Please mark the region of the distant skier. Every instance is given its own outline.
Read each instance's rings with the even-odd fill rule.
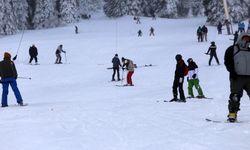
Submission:
[[[241,32],[245,32],[245,26],[244,22],[239,22],[238,25],[238,32],[243,33]]]
[[[202,39],[207,42],[207,39],[208,29],[204,24],[202,28],[201,27],[202,33]]]
[[[217,26],[218,34],[222,34],[222,23],[220,21]]]
[[[198,94],[197,98],[205,98],[205,95],[204,97],[203,92],[201,86],[199,84],[198,71],[198,67],[196,63],[194,62],[192,58],[190,58],[187,60],[188,64],[188,78],[187,76],[188,84],[188,93],[190,98],[194,98],[193,90],[193,86],[195,86],[196,90],[197,90]]]
[[[197,34],[198,42],[203,42],[202,31],[201,27],[199,26],[197,30]]]
[[[32,60],[35,59],[35,64],[38,64],[38,58],[37,60],[38,52],[38,51],[35,45],[33,44],[29,49],[29,53],[30,57],[29,64],[31,64]]]
[[[115,55],[112,60],[113,66],[113,70],[112,81],[115,81],[115,75],[117,71],[117,78],[119,82],[120,80],[119,66],[120,68],[121,66],[120,59],[118,58],[118,54],[115,54]]]
[[[224,25],[226,25],[228,35],[232,34],[231,33],[230,27],[231,25],[231,21],[230,23],[228,19],[226,19],[224,23]]]
[[[61,59],[62,59],[61,54],[61,52],[65,53],[67,52],[63,50],[63,45],[59,45],[56,51],[56,60],[55,64],[62,64]]]
[[[150,28],[150,32],[149,36],[154,36],[155,35],[154,32],[154,28],[152,27]]]
[[[138,33],[138,37],[141,37],[142,35],[142,31],[140,30],[136,33]]]
[[[75,34],[78,34],[78,28],[79,27],[75,26]]]
[[[235,45],[236,41],[237,43],[238,35],[238,31],[235,31],[234,36],[234,41],[233,45]]]
[[[136,19],[136,24],[141,24],[140,17],[137,16]]]
[[[249,33],[250,35],[250,20],[249,18],[248,24],[247,33]]]
[[[132,76],[134,72],[134,65],[133,61],[129,59],[125,59],[126,58],[122,57],[123,66],[122,64],[123,70],[126,69],[128,70],[127,77],[127,82],[126,86],[134,86],[133,82],[132,81]]]
[[[183,85],[184,81],[184,77],[187,73],[188,72],[187,68],[188,69],[180,54],[177,54],[175,57],[177,63],[176,66],[175,74],[174,78],[173,87],[172,86],[173,92],[173,99],[169,101],[172,102],[176,102],[174,101],[182,102],[186,102],[186,99],[184,94]],[[178,96],[177,88],[179,90],[180,98],[180,99],[177,98]]]
[[[211,66],[211,62],[214,56],[214,58],[215,58],[218,65],[220,65],[217,55],[216,50],[217,48],[214,41],[212,41],[210,46],[206,54],[209,55],[210,55],[209,64],[209,66]]]
[[[7,52],[5,52],[3,61],[0,62],[0,72],[2,87],[2,107],[8,107],[7,97],[9,92],[8,91],[9,85],[10,85],[13,91],[16,98],[17,102],[20,106],[23,106],[23,100],[19,90],[17,86],[17,84],[16,80],[18,75],[17,72],[15,65],[13,61],[11,61],[11,54]]]
[[[231,45],[231,46],[227,48],[226,53],[225,51],[224,61],[226,68],[230,74],[230,92],[228,108],[229,112],[228,116],[228,120],[229,122],[233,122],[237,121],[237,113],[240,109],[240,100],[243,95],[243,90],[245,90],[250,98],[250,46],[250,34],[248,33],[241,33],[243,34],[239,35],[238,39],[235,45]]]

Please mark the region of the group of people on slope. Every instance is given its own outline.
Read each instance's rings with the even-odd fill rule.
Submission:
[[[121,80],[120,75],[120,71],[119,73],[120,67],[124,70],[125,68],[128,72],[127,73],[127,84],[124,85],[127,86],[134,86],[133,82],[132,81],[132,74],[133,76],[135,66],[132,60],[124,58],[124,57],[121,58],[122,62],[122,65],[118,56],[118,54],[114,54],[116,55],[112,58],[113,68],[112,81],[115,81],[115,74],[117,74],[117,81],[120,81]]]
[[[197,30],[197,34],[198,42],[208,41],[207,40],[208,28],[204,25],[201,27],[200,25]]]
[[[155,36],[154,29],[152,26],[149,31],[149,36]],[[138,37],[142,37],[142,30],[140,30],[142,29],[138,30],[137,34],[138,32]]]
[[[38,54],[38,50],[36,46],[35,45],[34,43],[29,49],[29,53],[30,57],[29,64],[32,64],[33,58],[35,61],[36,66],[38,63],[38,57],[37,59]],[[56,50],[55,55],[56,53],[56,59],[55,64],[62,64],[62,63],[61,59],[62,61],[61,53],[65,53],[67,52],[63,50],[63,45],[59,45],[57,49]]]

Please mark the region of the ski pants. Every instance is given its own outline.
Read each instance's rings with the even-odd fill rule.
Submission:
[[[181,100],[185,100],[185,97],[183,87],[184,77],[181,83],[180,80],[180,78],[175,78],[175,80],[174,80],[172,89],[173,91],[173,96],[176,100],[178,95],[177,89],[179,89],[180,97]]]
[[[21,95],[17,86],[16,79],[12,77],[7,77],[9,78],[2,78],[2,85],[3,89],[2,96],[2,106],[8,106],[7,98],[9,91],[8,92],[9,85],[10,85],[13,91],[17,101],[17,103],[22,103],[23,100],[22,99]]]
[[[250,98],[250,77],[248,76],[237,76],[237,78],[235,79],[230,79],[230,93],[229,99],[230,97],[228,106],[229,112],[236,112],[240,110],[240,100],[243,95],[243,90],[245,90]]]
[[[190,79],[192,80],[188,80],[188,94],[193,97],[194,97],[193,90],[193,85],[195,87],[197,91],[199,96],[204,96],[203,93],[202,89],[199,84],[199,79]]]
[[[113,67],[113,71],[112,80],[116,79],[114,78],[117,71],[117,79],[120,80],[120,78],[119,67],[117,68]]]
[[[132,76],[134,72],[135,71],[128,71],[127,76],[127,84],[129,85],[133,85],[132,80]]]
[[[61,58],[62,60],[61,54],[56,54],[56,62],[54,63],[61,63]]]
[[[29,64],[30,63],[31,63],[34,58],[36,63],[37,63],[38,59],[37,61],[37,56],[30,56]]]
[[[219,61],[216,53],[214,54],[210,54],[209,65],[210,67],[211,64],[211,60],[212,62],[213,56],[215,58],[218,65],[219,65]]]

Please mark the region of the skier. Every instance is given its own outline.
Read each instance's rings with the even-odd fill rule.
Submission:
[[[200,26],[199,26],[197,30],[198,43],[199,42],[203,42],[202,34],[202,30]]]
[[[237,113],[240,109],[240,100],[243,95],[243,90],[245,90],[250,98],[250,46],[250,34],[248,33],[241,33],[243,34],[239,35],[238,39],[235,45],[228,47],[225,53],[224,59],[224,63],[229,73],[230,81],[230,93],[228,107],[229,112],[228,116],[228,120],[229,122],[233,122],[237,121]]]
[[[112,81],[115,81],[115,78],[114,78],[117,71],[117,77],[119,82],[120,80],[119,68],[121,65],[119,57],[118,59],[118,54],[115,54],[115,55],[112,60],[113,66],[113,70]]]
[[[59,45],[56,51],[56,60],[55,64],[62,64],[61,59],[62,59],[61,54],[61,52],[65,53],[67,52],[62,49],[63,47],[63,45]]]
[[[134,72],[134,66],[133,61],[129,59],[125,59],[123,56],[122,59],[123,65],[122,66],[123,70],[126,69],[128,70],[127,77],[127,82],[126,86],[134,86],[132,80],[132,76]]]
[[[23,100],[20,93],[19,89],[18,89],[16,80],[18,75],[17,74],[16,68],[14,63],[15,62],[11,61],[11,54],[7,52],[5,52],[3,61],[0,62],[0,71],[1,81],[3,89],[2,94],[2,107],[8,107],[7,97],[9,92],[8,93],[8,89],[9,85],[10,85],[13,91],[16,98],[17,102],[20,106],[23,106]]]
[[[224,25],[226,25],[228,35],[230,35],[231,34],[230,27],[231,24],[227,18],[224,23]]]
[[[202,39],[206,41],[207,43],[207,36],[208,30],[206,26],[204,24],[202,28],[201,27],[202,33]]]
[[[38,56],[38,52],[36,46],[33,44],[29,49],[29,53],[30,57],[29,64],[31,64],[32,60],[35,59],[35,63],[37,66],[38,62],[37,57]]]
[[[141,24],[140,19],[141,18],[137,16],[136,19],[136,24]]]
[[[238,35],[238,31],[235,31],[234,36],[234,41],[233,45],[235,45],[236,41],[237,43]]]
[[[204,54],[210,55],[209,64],[209,66],[211,66],[211,62],[213,58],[214,57],[215,57],[217,64],[220,65],[217,55],[216,50],[217,48],[214,41],[212,41],[210,46],[207,52],[207,53]]]
[[[222,23],[220,21],[217,26],[218,34],[222,34]]]
[[[184,77],[187,73],[187,67],[180,54],[177,54],[175,57],[176,61],[177,61],[175,73],[173,85],[172,90],[173,88],[173,99],[169,101],[172,102],[176,102],[174,101],[182,102],[186,102],[186,99],[184,94],[183,85],[184,81]],[[180,99],[177,98],[178,95],[177,90],[178,89],[179,89]]]
[[[78,28],[79,27],[75,26],[75,34],[78,34]]]
[[[150,28],[150,32],[149,36],[152,36],[150,35],[154,36],[154,28],[152,27]]]
[[[194,98],[193,89],[193,87],[194,85],[198,93],[198,96],[195,97],[200,98],[205,98],[205,95],[204,97],[202,89],[199,84],[198,73],[198,67],[196,63],[194,62],[192,58],[190,58],[187,60],[188,64],[188,78],[187,76],[188,84],[188,93],[190,98]]]
[[[138,33],[138,37],[141,37],[142,35],[142,31],[140,30],[136,33]]]
[[[250,33],[250,20],[249,18],[248,24],[247,33]]]

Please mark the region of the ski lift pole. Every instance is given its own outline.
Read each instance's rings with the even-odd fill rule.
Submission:
[[[24,29],[23,27],[21,38],[19,42],[16,54],[13,58],[13,60],[16,60],[17,58],[18,53],[21,45],[24,33]]]

